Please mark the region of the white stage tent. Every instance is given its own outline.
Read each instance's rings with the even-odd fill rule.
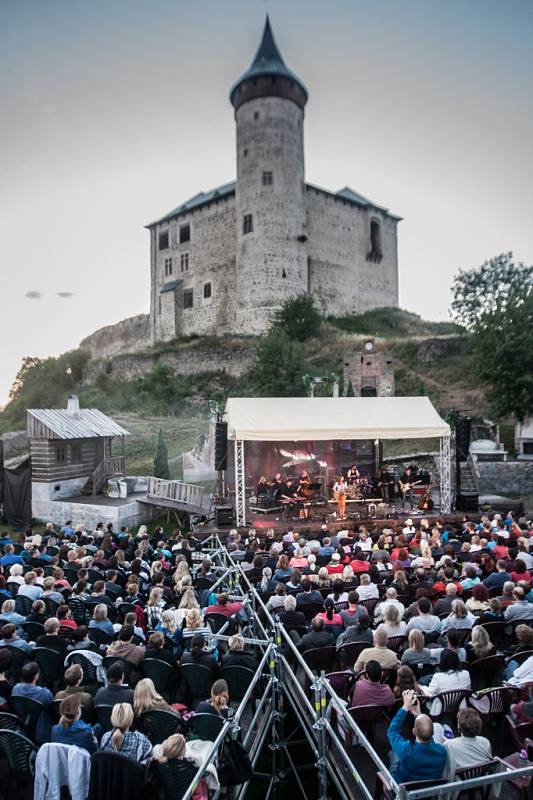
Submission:
[[[428,397],[321,397],[315,398],[228,398],[224,418],[228,425],[228,437],[234,440],[235,458],[236,512],[238,527],[245,525],[245,468],[244,441],[281,441],[436,438],[440,439],[440,474],[441,512],[451,511],[450,456],[450,426],[440,417]]]

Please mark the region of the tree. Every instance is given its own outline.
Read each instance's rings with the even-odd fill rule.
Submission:
[[[168,450],[164,438],[162,429],[160,429],[158,436],[156,451],[154,461],[154,476],[160,478],[169,480],[170,474],[168,459]]]
[[[452,309],[457,318],[470,329],[470,355],[475,373],[480,380],[490,385],[487,398],[498,416],[514,415],[520,421],[533,412],[533,268],[513,263],[512,252],[498,256],[483,264],[481,268],[468,272],[460,271],[454,282]]]
[[[290,339],[302,342],[311,337],[316,335],[321,326],[322,320],[320,313],[315,304],[313,297],[309,294],[303,294],[298,296],[288,299],[274,317],[273,326],[285,332]]]
[[[453,288],[452,314],[457,321],[470,329],[474,329],[479,322],[488,315],[507,313],[508,309],[515,305],[520,305],[533,290],[533,267],[527,267],[520,263],[513,263],[513,253],[509,252],[495,257],[486,262],[479,268],[467,271],[461,269],[455,278]]]
[[[305,356],[304,348],[300,342],[292,340],[283,330],[272,329],[261,340],[253,363],[247,375],[247,380],[250,393],[260,396],[282,397],[293,396],[307,396],[307,388],[305,377],[311,370]]]

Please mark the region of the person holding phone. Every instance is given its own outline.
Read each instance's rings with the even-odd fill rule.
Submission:
[[[434,732],[433,723],[430,717],[421,713],[418,696],[414,690],[407,690],[402,693],[403,705],[392,720],[388,729],[388,738],[392,749],[390,765],[391,773],[399,784],[417,780],[439,780],[442,776],[447,762],[447,753],[445,748],[434,741],[433,736]],[[402,736],[401,730],[408,714],[414,718],[412,731],[415,738],[414,742],[407,739]]]

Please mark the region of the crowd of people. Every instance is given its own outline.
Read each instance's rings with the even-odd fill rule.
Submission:
[[[244,602],[249,584],[256,590],[271,616],[277,618],[304,660],[312,665],[312,652],[331,653],[331,668],[353,673],[346,704],[351,709],[375,706],[390,711],[391,772],[400,782],[454,776],[457,770],[492,757],[493,745],[481,732],[487,712],[483,697],[475,693],[479,662],[494,655],[487,688],[505,686],[515,689],[508,710],[516,722],[533,721],[533,703],[529,702],[529,685],[533,680],[533,556],[529,552],[531,526],[511,514],[454,524],[405,521],[394,529],[370,530],[348,526],[333,531],[324,525],[319,532],[229,531],[225,549],[243,570],[242,594],[234,597],[223,583],[213,590],[219,576],[209,558],[193,555],[197,541],[174,530],[168,537],[160,527],[151,536],[143,525],[136,534],[99,525],[93,532],[67,522],[59,531],[50,522],[43,533],[0,534],[0,710],[19,713],[24,697],[41,704],[32,734],[37,745],[48,742],[74,745],[89,752],[116,752],[139,764],[164,763],[173,758],[201,763],[201,753],[187,734],[187,723],[197,715],[210,714],[224,721],[233,714],[227,668],[238,666],[254,675],[260,655],[246,646],[239,626],[249,623],[250,606]],[[141,717],[155,708],[176,715],[176,733],[154,746]],[[451,718],[442,724],[441,693],[456,690],[466,692]],[[187,667],[204,666],[209,677],[201,697]],[[155,661],[168,666],[164,692],[147,666]],[[199,798],[217,785],[217,773],[209,772],[197,791]],[[221,620],[230,622],[228,643],[215,638]]]

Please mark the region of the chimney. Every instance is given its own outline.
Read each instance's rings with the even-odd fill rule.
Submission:
[[[77,395],[71,395],[68,397],[67,408],[67,412],[70,416],[75,417],[79,417],[79,410],[80,412],[79,404],[79,400]]]

